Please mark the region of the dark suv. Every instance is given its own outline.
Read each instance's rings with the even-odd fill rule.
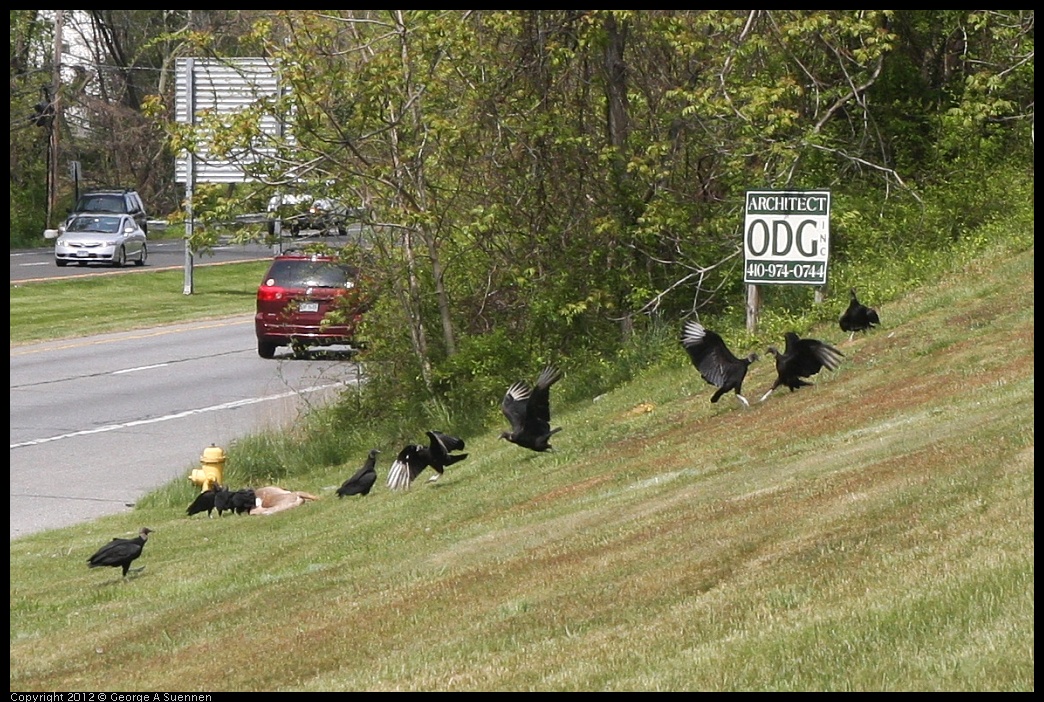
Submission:
[[[143,202],[137,191],[132,189],[107,189],[105,190],[94,190],[81,194],[65,223],[59,227],[59,231],[63,233],[65,226],[75,217],[81,214],[128,214],[134,219],[140,229],[147,235],[148,231],[147,217]]]
[[[368,305],[366,292],[362,286],[358,269],[329,255],[290,251],[275,256],[257,291],[255,321],[258,355],[270,360],[279,346],[290,346],[295,356],[304,356],[310,346],[354,345],[357,326]],[[336,319],[327,319],[327,314],[336,309]]]

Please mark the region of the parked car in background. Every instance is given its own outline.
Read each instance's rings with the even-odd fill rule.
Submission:
[[[82,267],[90,263],[104,263],[118,267],[124,266],[128,261],[132,261],[138,266],[143,266],[148,261],[147,235],[130,214],[77,214],[64,224],[64,230],[45,230],[45,237],[55,239],[55,261],[57,266],[62,267],[74,262]]]
[[[310,228],[329,234],[343,236],[347,235],[347,227],[350,219],[358,217],[358,213],[337,200],[330,198],[315,198],[308,209],[306,220]]]
[[[295,356],[304,356],[310,347],[338,345],[355,346],[356,329],[368,305],[368,291],[363,287],[358,268],[328,255],[288,251],[274,257],[259,286],[256,298],[255,329],[259,357],[272,359],[279,346],[290,346]],[[337,320],[329,315],[337,309]]]
[[[270,236],[275,236],[278,223],[281,235],[291,234],[296,235],[301,230],[304,223],[304,217],[312,203],[313,198],[310,194],[294,193],[285,193],[272,196],[269,200],[267,207],[268,217],[268,231]]]
[[[281,234],[296,236],[307,230],[314,230],[327,234],[346,235],[348,223],[361,217],[361,211],[356,208],[350,208],[335,199],[327,197],[316,197],[306,193],[286,193],[273,196],[267,204],[269,236],[275,236],[278,221]]]
[[[147,235],[148,229],[147,214],[142,200],[138,192],[132,189],[106,189],[84,192],[78,199],[72,211],[63,224],[58,227],[61,232],[77,216],[81,214],[126,214],[133,218],[138,227]]]

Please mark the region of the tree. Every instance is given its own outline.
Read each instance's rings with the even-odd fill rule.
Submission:
[[[37,10],[10,10],[10,94],[9,99],[10,121],[10,235],[12,246],[25,246],[39,241],[46,224],[47,198],[47,167],[49,131],[53,125],[53,110],[51,87],[53,40],[52,25]]]

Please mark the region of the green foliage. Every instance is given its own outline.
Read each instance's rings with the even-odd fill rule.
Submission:
[[[501,422],[497,408],[505,386],[516,379],[532,379],[546,361],[555,361],[566,370],[571,381],[556,389],[556,396],[567,402],[606,392],[655,365],[678,362],[677,336],[682,315],[660,313],[639,317],[630,334],[621,334],[619,324],[605,319],[600,329],[588,318],[540,311],[544,298],[538,295],[526,309],[526,322],[463,338],[456,354],[440,356],[433,365],[434,393],[425,392],[415,360],[400,351],[407,342],[402,330],[369,316],[365,326],[379,338],[363,358],[372,371],[374,398],[350,401],[373,409],[367,417],[389,420],[400,434],[408,434],[411,421],[417,427],[436,423],[473,430],[486,421]],[[729,294],[711,308],[701,310],[700,319],[727,337],[735,351],[764,353],[764,346],[780,343],[786,330],[806,333],[820,324],[833,331],[847,303],[847,290],[856,286],[862,297],[880,306],[912,286],[923,285],[1001,241],[1019,250],[1033,244],[1032,182],[1018,166],[994,170],[978,182],[991,199],[987,209],[994,213],[953,239],[949,221],[944,225],[931,219],[930,213],[949,211],[951,220],[964,214],[953,209],[962,201],[943,187],[946,197],[936,200],[936,188],[923,192],[920,201],[910,198],[890,198],[885,212],[868,215],[869,202],[859,198],[835,197],[835,249],[823,302],[817,302],[817,290],[810,286],[762,286],[758,329],[747,331],[741,295]],[[525,277],[519,282],[534,295],[538,286],[529,286]],[[580,325],[588,332],[582,339],[573,334]],[[557,328],[546,322],[558,318]]]
[[[31,173],[23,173],[27,182],[16,188],[13,183],[10,192],[10,248],[36,248],[47,245],[48,241],[42,238],[47,225],[41,215],[46,209],[47,194],[42,186],[43,178],[39,177],[33,178]],[[56,227],[62,218],[59,214],[51,224]],[[41,172],[36,176],[43,176]]]
[[[53,42],[53,24],[38,10],[10,10],[10,60],[11,64],[10,123],[9,235],[11,248],[29,248],[44,245],[42,235],[45,228],[58,225],[64,212],[59,201],[49,223],[47,219],[48,206],[47,177],[49,142],[53,120],[38,127],[36,122],[38,108],[48,104],[50,71],[38,68],[35,63],[42,56],[48,55]]]
[[[437,365],[433,374],[433,386],[437,394],[445,404],[446,411],[459,431],[480,429],[499,413],[500,400],[508,386],[517,380],[526,380],[531,383],[544,363],[558,359],[528,357],[525,346],[514,339],[502,328],[483,335],[464,337],[456,353]]]

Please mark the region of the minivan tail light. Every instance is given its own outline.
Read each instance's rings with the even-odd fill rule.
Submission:
[[[257,300],[261,302],[270,302],[281,301],[289,296],[289,291],[285,288],[277,286],[271,286],[263,285],[258,288],[257,296]]]

